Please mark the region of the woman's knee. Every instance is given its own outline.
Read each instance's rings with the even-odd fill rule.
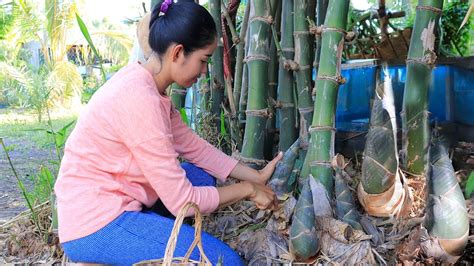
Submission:
[[[211,175],[205,171],[201,168],[191,163],[186,162],[182,162],[184,163],[181,163],[181,167],[185,170],[186,174],[186,176],[194,186],[216,186],[216,179]]]

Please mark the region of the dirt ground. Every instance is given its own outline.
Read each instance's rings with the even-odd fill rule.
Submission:
[[[25,138],[19,139],[4,139],[4,142],[7,147],[14,147],[9,153],[12,163],[18,175],[25,185],[26,189],[32,189],[32,183],[29,178],[30,175],[34,175],[37,172],[41,165],[46,163],[51,156],[51,152],[49,148],[43,148],[39,147],[33,142]],[[0,158],[0,224],[2,224],[23,211],[27,209],[25,201],[15,176],[11,168],[3,149],[1,147]]]

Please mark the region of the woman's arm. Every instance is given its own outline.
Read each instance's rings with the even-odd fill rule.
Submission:
[[[230,176],[239,180],[244,181],[249,181],[255,183],[262,184],[266,184],[266,183],[273,173],[275,169],[277,162],[281,160],[283,153],[281,152],[261,170],[256,170],[245,165],[241,163],[237,164],[230,173]]]
[[[223,207],[228,206],[241,200],[246,199],[253,201],[258,209],[273,209],[277,202],[274,192],[268,187],[264,185],[245,181],[242,182],[222,187],[217,187],[219,195],[219,208]]]

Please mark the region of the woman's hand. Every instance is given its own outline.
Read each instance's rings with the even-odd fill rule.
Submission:
[[[257,183],[264,184],[266,184],[272,175],[278,162],[282,159],[283,155],[283,152],[279,152],[275,158],[266,165],[263,169],[259,170],[258,169],[259,175],[259,177]]]
[[[253,201],[258,209],[272,209],[276,206],[277,202],[276,196],[272,190],[268,187],[262,184],[247,181],[243,181],[238,183],[222,187],[217,187],[219,195],[219,207],[223,207],[228,206],[239,201],[243,199],[247,199]]]
[[[283,157],[283,153],[281,152],[261,170],[256,170],[249,167],[243,164],[238,163],[231,172],[230,175],[232,177],[242,181],[247,181],[263,185],[266,184],[269,179],[272,175],[275,169],[276,165],[281,159]]]
[[[264,185],[256,183],[248,182],[247,183],[251,185],[252,189],[250,194],[248,197],[249,200],[253,201],[258,209],[263,209],[261,210],[269,209],[273,209],[277,204],[277,199],[273,191],[268,187]]]

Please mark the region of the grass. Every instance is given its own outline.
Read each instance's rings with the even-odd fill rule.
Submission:
[[[46,133],[46,130],[51,129],[46,118],[43,122],[39,122],[35,113],[28,111],[17,109],[0,109],[0,137],[3,137],[7,144],[14,140],[13,144],[8,146],[9,149],[20,150],[25,152],[33,148],[46,149],[54,149],[54,141],[52,135]],[[51,122],[54,131],[58,131],[66,125],[77,118],[77,115],[65,112],[51,113]],[[66,132],[66,136],[69,135],[73,127],[70,127]],[[17,143],[23,143],[26,145],[20,145]]]

